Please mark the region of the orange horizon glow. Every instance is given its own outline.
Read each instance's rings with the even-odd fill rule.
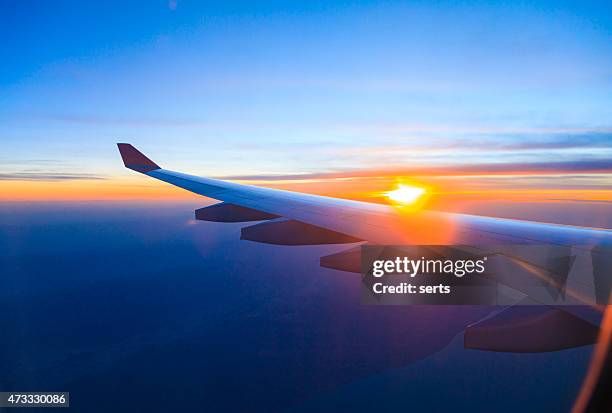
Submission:
[[[0,181],[0,201],[39,201],[52,200],[56,201],[91,200],[184,200],[201,198],[200,196],[162,182],[143,184],[129,182],[105,180],[106,181],[74,181],[52,182],[28,181]],[[606,189],[505,189],[501,188],[493,190],[483,189],[454,189],[446,190],[438,188],[434,191],[426,191],[431,199],[482,200],[525,201],[561,201],[565,200],[586,201],[612,201],[612,190]],[[328,196],[374,202],[384,202],[386,198],[384,194],[390,192],[394,186],[391,182],[381,183],[362,182],[359,180],[344,184],[336,182],[303,182],[284,183],[270,182],[263,186]]]
[[[525,183],[523,188],[516,186],[516,181],[507,175],[495,175],[508,178],[508,183],[515,186],[504,188],[504,182],[490,182],[476,176],[463,177],[455,175],[426,177],[427,176],[409,177],[383,175],[378,171],[370,171],[369,175],[362,172],[349,176],[275,180],[234,180],[235,182],[334,197],[386,203],[390,200],[404,204],[409,204],[417,199],[438,204],[459,201],[480,201],[495,200],[508,202],[519,201],[545,202],[570,200],[574,201],[612,201],[612,188],[600,185],[582,189],[570,188],[540,188]],[[92,180],[88,179],[55,181],[15,180],[0,180],[0,201],[69,201],[92,200],[166,200],[171,201],[200,199],[199,195],[144,176],[134,176]],[[413,190],[396,191],[399,185],[408,188],[422,188],[423,192]],[[529,175],[546,180],[549,174],[533,174]]]

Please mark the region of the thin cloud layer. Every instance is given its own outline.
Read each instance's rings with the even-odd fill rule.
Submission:
[[[445,167],[435,167],[380,169],[334,171],[319,173],[273,175],[253,175],[223,176],[224,179],[236,180],[271,181],[305,180],[342,179],[357,177],[395,176],[466,176],[495,175],[564,174],[612,174],[612,159],[606,160],[595,160],[541,163],[497,163],[473,165],[460,165]]]
[[[16,173],[0,173],[0,181],[60,181],[83,180],[103,180],[108,178],[93,174],[77,174],[67,173],[25,172],[18,172]]]

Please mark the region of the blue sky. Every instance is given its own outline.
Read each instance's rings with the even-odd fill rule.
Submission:
[[[612,7],[604,3],[537,2],[333,2],[186,2],[169,2],[13,2],[3,5],[0,23],[0,140],[0,171],[5,177],[14,174],[90,174],[103,177],[127,176],[118,161],[114,142],[129,141],[142,148],[163,166],[214,176],[316,173],[368,169],[480,164],[574,162],[612,165]]]

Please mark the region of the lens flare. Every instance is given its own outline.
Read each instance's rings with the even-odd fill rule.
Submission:
[[[419,187],[400,184],[397,189],[385,193],[385,196],[391,200],[404,205],[410,205],[415,203],[421,196],[425,194],[425,189]]]

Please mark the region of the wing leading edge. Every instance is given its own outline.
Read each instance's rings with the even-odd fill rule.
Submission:
[[[612,230],[598,229],[469,215],[431,211],[412,212],[391,206],[329,197],[235,183],[216,179],[199,177],[163,169],[129,144],[119,143],[118,147],[126,167],[200,195],[216,199],[231,204],[272,215],[286,218],[325,228],[376,244],[445,244],[482,245],[487,243],[548,244],[584,247],[590,250],[593,246],[612,247]]]

